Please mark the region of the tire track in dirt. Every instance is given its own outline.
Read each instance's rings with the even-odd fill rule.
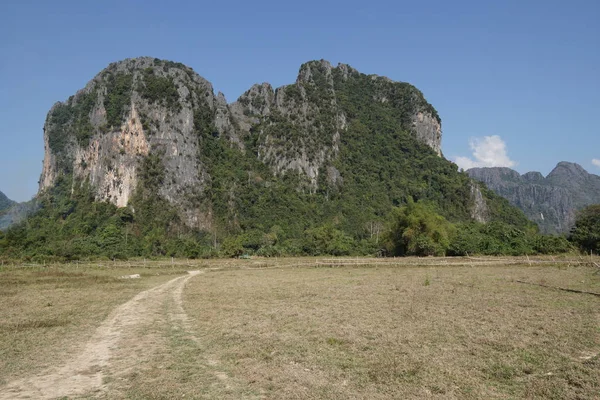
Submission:
[[[0,389],[0,400],[19,399],[50,399],[85,395],[100,396],[106,389],[103,379],[108,376],[118,377],[139,367],[144,361],[149,359],[161,344],[161,337],[155,332],[143,329],[158,324],[171,323],[174,319],[187,326],[187,317],[181,303],[181,296],[186,282],[201,271],[188,271],[188,275],[179,277],[153,288],[140,293],[130,300],[116,308],[98,328],[79,354],[57,369],[47,371],[39,375],[14,381]],[[175,299],[176,311],[169,310],[168,315],[164,314],[164,303]]]
[[[200,345],[198,338],[192,334],[193,330],[190,319],[184,309],[183,302],[183,295],[184,285],[180,285],[172,291],[173,310],[168,314],[171,322],[171,326],[184,332],[184,337],[192,341],[198,345]],[[219,361],[209,355],[205,357],[206,365],[209,366],[214,376],[215,376],[221,381],[228,381],[225,384],[226,388],[231,389],[234,384],[229,378],[228,374],[219,369]],[[220,270],[220,268],[210,268],[210,270]]]

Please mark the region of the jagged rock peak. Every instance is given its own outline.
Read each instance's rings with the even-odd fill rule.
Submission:
[[[480,167],[478,168],[470,168],[467,172],[470,176],[484,182],[489,186],[491,182],[517,181],[521,180],[521,175],[516,171],[512,169],[505,167]]]
[[[236,102],[231,105],[235,107],[237,103],[240,107],[238,111],[246,115],[269,115],[271,108],[275,101],[275,92],[271,84],[265,82],[261,84],[255,84],[248,90],[241,95]]]
[[[568,233],[574,222],[576,211],[590,204],[600,203],[600,177],[589,173],[578,164],[562,161],[545,177],[539,172],[528,172],[522,175],[512,169],[500,167],[486,168],[474,168],[467,171],[468,176],[483,182],[498,194],[508,199],[510,203],[522,209],[529,219],[538,224],[543,233]]]
[[[332,83],[331,75],[333,67],[329,61],[322,59],[318,61],[310,61],[305,63],[301,65],[296,82],[299,83],[320,83],[314,81],[314,72],[318,72],[326,77],[328,83]]]
[[[347,80],[349,76],[349,75],[356,74],[359,72],[347,64],[339,63],[338,62],[337,68],[341,71],[343,80]]]
[[[585,179],[589,175],[587,171],[580,165],[576,163],[561,161],[557,165],[550,173],[547,178],[554,179]]]
[[[441,156],[441,119],[435,109],[425,99],[422,93],[416,87],[404,82],[397,82],[385,77],[363,74],[346,64],[339,63],[335,68],[328,60],[315,60],[301,64],[295,84],[279,87],[273,92],[270,85],[256,85],[242,95],[232,106],[236,115],[251,116],[240,124],[246,128],[257,118],[269,115],[275,109],[285,115],[290,115],[290,111],[302,108],[304,115],[312,108],[312,112],[323,112],[324,103],[319,106],[315,104],[315,92],[321,92],[319,96],[329,98],[326,108],[332,107],[341,121],[342,130],[347,116],[343,109],[344,105],[338,100],[338,92],[342,86],[351,80],[351,85],[363,87],[365,92],[371,95],[373,101],[385,104],[399,113],[405,113],[405,120],[410,123],[402,127],[412,131],[416,138],[430,147]]]

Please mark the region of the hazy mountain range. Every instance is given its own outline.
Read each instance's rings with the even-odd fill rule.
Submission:
[[[574,222],[576,211],[588,205],[600,203],[600,176],[589,173],[578,164],[567,162],[560,162],[545,178],[540,172],[529,172],[522,175],[510,168],[474,168],[467,171],[468,175],[484,183],[498,194],[508,199],[510,203],[522,209],[529,219],[537,223],[543,233],[562,234],[568,233]]]

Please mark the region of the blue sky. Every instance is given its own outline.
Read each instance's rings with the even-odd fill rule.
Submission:
[[[0,190],[15,200],[26,200],[36,193],[43,155],[43,125],[47,112],[54,102],[67,99],[112,61],[146,55],[185,63],[214,84],[215,91],[222,91],[231,103],[254,83],[267,81],[276,86],[294,82],[300,64],[314,58],[346,63],[365,73],[372,73],[415,84],[436,108],[443,119],[443,152],[447,158],[471,165],[511,165],[520,172],[536,170],[546,174],[561,160],[577,162],[592,173],[600,173],[600,1],[509,0],[503,1],[312,1],[294,2],[272,1],[217,2],[189,1],[51,1],[3,0],[0,5]]]

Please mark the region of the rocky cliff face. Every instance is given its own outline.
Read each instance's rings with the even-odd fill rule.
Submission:
[[[577,164],[565,162],[560,162],[548,176],[544,178],[539,172],[531,172],[521,175],[517,172],[508,168],[476,168],[466,171],[471,177],[484,183],[498,194],[508,199],[510,203],[522,209],[529,219],[537,223],[543,233],[568,233],[574,222],[576,211],[588,205],[600,203],[600,176],[590,174]]]
[[[269,84],[255,85],[240,97],[231,107],[236,120],[241,121],[241,126],[247,129],[242,131],[243,136],[251,133],[249,127],[254,127],[258,145],[257,157],[264,163],[270,166],[277,176],[291,170],[297,171],[306,176],[315,189],[320,168],[336,157],[339,150],[340,133],[344,128],[345,116],[338,106],[336,99],[331,65],[325,61],[306,63],[301,67],[296,83],[273,90]]]
[[[212,85],[183,64],[143,57],[114,63],[94,77],[85,87],[65,102],[55,104],[49,112],[44,128],[45,154],[40,183],[40,193],[55,185],[61,176],[73,176],[74,186],[88,182],[98,200],[109,201],[120,207],[128,205],[140,183],[140,162],[152,154],[159,155],[162,170],[157,194],[176,207],[186,225],[200,229],[210,229],[213,218],[207,191],[213,178],[207,169],[213,155],[206,155],[207,138],[218,138],[244,153],[250,151],[278,177],[292,170],[307,178],[309,191],[316,191],[320,178],[333,187],[339,187],[345,179],[335,165],[349,120],[357,113],[351,98],[358,96],[384,105],[391,115],[390,119],[441,156],[441,121],[435,110],[413,86],[376,76],[367,76],[344,64],[333,67],[326,61],[314,61],[302,65],[295,83],[275,89],[267,83],[253,86],[234,103],[228,104],[222,94],[215,94]]]
[[[308,62],[302,65],[295,83],[274,90],[269,84],[255,85],[231,105],[232,114],[240,127],[243,135],[249,135],[252,127],[258,143],[258,157],[279,175],[293,169],[307,176],[315,189],[320,170],[338,156],[341,137],[347,125],[349,111],[344,101],[348,87],[361,85],[371,101],[389,104],[390,109],[401,115],[405,121],[403,127],[441,156],[441,120],[431,105],[426,102],[422,94],[415,88],[405,83],[394,82],[386,78],[362,74],[344,63],[334,67],[326,60]],[[334,182],[340,173],[332,166],[328,166],[327,181]]]
[[[40,183],[40,192],[52,186],[61,174],[70,173],[80,182],[87,181],[94,188],[97,200],[107,200],[122,208],[128,204],[138,184],[139,161],[153,152],[160,152],[165,174],[159,193],[181,211],[187,224],[191,226],[206,227],[210,210],[200,209],[187,199],[196,197],[202,192],[208,179],[198,154],[198,141],[194,125],[203,122],[206,127],[214,127],[217,134],[234,139],[235,135],[227,111],[227,105],[222,96],[216,96],[210,83],[183,65],[150,58],[137,58],[112,64],[99,74],[80,91],[63,103],[58,103],[51,109],[45,124],[45,155]]]
[[[470,215],[472,219],[478,222],[482,223],[486,223],[490,220],[490,215],[488,207],[484,197],[478,184],[473,182],[470,186],[471,190],[470,192],[471,198],[472,206],[470,210]]]

